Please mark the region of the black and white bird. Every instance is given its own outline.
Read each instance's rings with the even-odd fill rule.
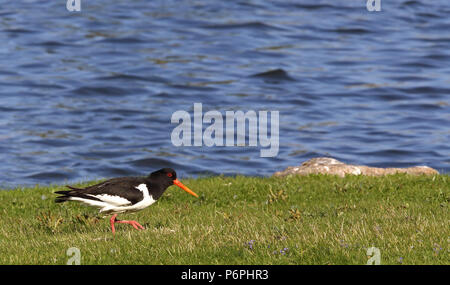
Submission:
[[[169,186],[175,185],[181,188],[193,196],[197,197],[199,196],[184,185],[177,179],[176,172],[170,168],[163,168],[150,174],[146,177],[126,177],[114,178],[95,185],[84,188],[77,188],[70,186],[66,186],[72,190],[62,191],[57,191],[54,193],[63,195],[57,197],[54,202],[58,203],[68,201],[78,201],[88,205],[100,208],[100,213],[113,214],[110,221],[112,232],[115,233],[114,223],[126,223],[130,224],[136,229],[143,229],[142,225],[135,221],[131,221],[117,220],[116,218],[119,213],[139,211],[151,205],[158,200]]]

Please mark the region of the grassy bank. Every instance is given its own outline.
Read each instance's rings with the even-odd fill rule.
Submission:
[[[197,199],[174,187],[170,187],[158,202],[139,213],[119,215],[118,219],[136,219],[147,229],[139,231],[126,224],[117,224],[115,238],[110,231],[109,219],[100,217],[97,210],[74,203],[55,204],[53,192],[64,188],[60,186],[40,187],[0,191],[0,264],[66,264],[69,258],[66,251],[72,247],[79,248],[81,255],[81,264],[367,264],[367,249],[372,246],[380,249],[382,264],[450,264],[449,257],[450,225],[449,219],[450,175],[420,176],[395,175],[384,177],[351,176],[344,178],[322,175],[314,175],[306,177],[271,178],[234,177],[216,177],[181,180],[201,197]]]

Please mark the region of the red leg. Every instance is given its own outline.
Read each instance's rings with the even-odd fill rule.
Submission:
[[[114,223],[117,221],[115,221],[117,214],[115,214],[111,217],[110,221],[111,227],[113,234],[115,234],[115,230]]]
[[[145,228],[136,221],[126,221],[116,220],[117,214],[115,214],[111,217],[110,221],[111,229],[114,235],[115,233],[115,228],[114,224],[117,223],[126,223],[132,225],[134,228],[139,230],[140,229],[138,228],[143,229]]]

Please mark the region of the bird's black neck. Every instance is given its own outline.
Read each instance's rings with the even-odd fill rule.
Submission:
[[[151,179],[147,178],[146,181],[147,189],[149,190],[149,194],[153,197],[152,198],[156,200],[160,198],[165,191],[169,186],[173,185],[173,183],[170,183],[170,184],[164,181],[154,181]]]

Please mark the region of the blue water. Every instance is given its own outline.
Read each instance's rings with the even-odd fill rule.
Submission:
[[[450,171],[450,1],[411,0],[382,1],[382,12],[367,12],[365,0],[289,1],[221,1],[199,0],[193,1],[81,0],[82,12],[67,12],[65,1],[30,1],[1,1],[0,10],[0,185],[7,187],[22,185],[67,183],[92,179],[145,174],[161,167],[174,167],[182,177],[215,174],[268,175],[316,156],[330,156],[345,162],[382,167],[401,167],[426,165],[446,174]],[[174,147],[169,138],[176,125],[170,122],[172,113],[178,110],[192,112],[194,103],[202,103],[204,111],[215,110],[224,113],[229,110],[277,110],[280,115],[280,148],[277,157],[260,158],[260,147]]]

